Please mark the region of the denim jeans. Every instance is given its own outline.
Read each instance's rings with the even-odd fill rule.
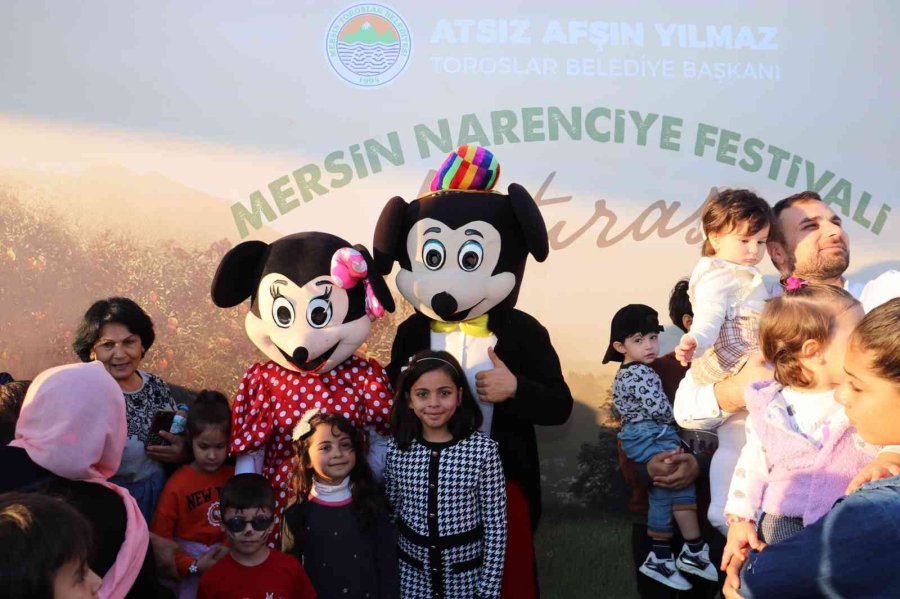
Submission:
[[[624,452],[630,460],[644,464],[655,454],[675,449],[682,446],[675,425],[667,425],[651,421],[643,421],[636,423],[626,423],[618,435]],[[665,489],[651,485],[648,491],[649,506],[648,513],[648,533],[652,536],[668,537],[673,533],[672,516],[673,507],[690,507],[696,510],[696,496],[694,484],[679,490]]]
[[[638,463],[646,463],[655,454],[676,449],[682,445],[675,424],[663,424],[650,420],[635,423],[625,423],[617,436],[621,440],[623,449],[629,459]]]
[[[137,503],[141,512],[148,524],[152,521],[156,506],[166,482],[166,475],[164,471],[158,471],[140,480],[131,482],[119,481],[114,476],[110,481],[128,490]]]
[[[789,539],[767,547],[761,552],[752,552],[742,574],[741,591],[743,598],[879,598],[898,597],[900,590],[900,475],[867,484],[850,496],[839,500],[826,516]]]

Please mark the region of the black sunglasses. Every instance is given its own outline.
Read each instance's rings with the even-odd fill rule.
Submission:
[[[275,518],[267,516],[257,516],[250,520],[235,516],[224,521],[225,527],[231,532],[235,534],[242,533],[245,529],[247,524],[250,524],[254,531],[261,532],[267,530]]]

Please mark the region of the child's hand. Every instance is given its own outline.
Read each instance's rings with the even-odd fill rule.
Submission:
[[[722,571],[726,571],[733,560],[740,562],[742,557],[746,557],[750,549],[761,551],[766,545],[760,541],[757,535],[755,522],[750,521],[734,522],[729,527],[726,545],[723,554],[722,561],[720,567]]]
[[[697,342],[689,333],[682,336],[678,346],[675,348],[675,357],[678,359],[682,366],[688,366],[692,359],[697,346]]]
[[[733,556],[730,563],[727,568],[726,572],[727,576],[722,591],[724,599],[742,599],[739,592],[740,586],[740,574],[749,554],[749,549],[741,554]]]
[[[849,495],[854,492],[863,484],[894,476],[900,474],[900,465],[896,464],[897,454],[889,455],[881,454],[863,468],[851,481],[844,494]]]

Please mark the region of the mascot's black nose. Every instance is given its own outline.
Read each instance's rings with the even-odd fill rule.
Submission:
[[[441,292],[432,297],[431,303],[431,307],[437,315],[444,319],[448,318],[456,312],[458,306],[456,301],[453,296],[445,292]]]
[[[300,365],[304,364],[308,359],[308,351],[302,346],[295,349],[292,355],[292,358],[295,364]]]

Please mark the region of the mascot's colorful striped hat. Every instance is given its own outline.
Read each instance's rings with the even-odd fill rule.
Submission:
[[[500,165],[493,153],[483,147],[471,145],[465,145],[460,147],[454,152],[448,155],[438,171],[430,186],[431,191],[451,190],[490,191],[499,179]]]

